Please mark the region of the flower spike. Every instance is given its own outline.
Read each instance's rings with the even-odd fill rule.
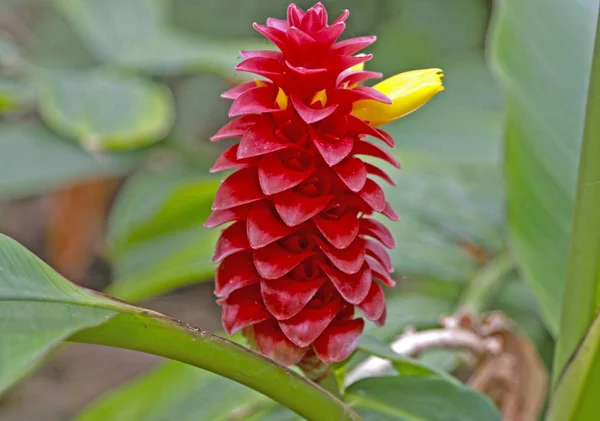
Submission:
[[[431,69],[402,73],[371,87],[359,86],[365,80],[381,77],[379,73],[364,70],[364,64],[372,55],[359,52],[375,42],[375,37],[365,36],[336,42],[345,28],[348,11],[330,23],[324,6],[319,3],[305,11],[293,4],[288,7],[287,20],[268,18],[265,25],[254,24],[255,29],[278,47],[280,51],[245,51],[236,70],[252,73],[261,78],[237,86],[221,95],[233,101],[229,114],[233,118],[211,140],[239,138],[239,142],[226,149],[210,171],[236,170],[224,180],[217,192],[207,226],[214,227],[228,223],[217,244],[214,261],[218,263],[215,292],[223,309],[223,324],[228,334],[241,330],[251,344],[265,355],[287,365],[296,364],[314,374],[323,370],[324,365],[346,359],[355,349],[365,324],[355,309],[377,325],[383,325],[387,314],[383,286],[393,286],[392,263],[385,249],[396,245],[388,229],[372,216],[378,212],[392,220],[399,219],[374,178],[379,177],[393,185],[393,180],[376,165],[363,162],[360,156],[366,155],[381,159],[399,168],[396,158],[375,143],[393,147],[394,139],[378,127],[416,110],[443,89],[441,69]]]

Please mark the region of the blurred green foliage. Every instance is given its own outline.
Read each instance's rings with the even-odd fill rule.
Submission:
[[[107,292],[122,299],[135,302],[189,283],[212,279],[213,267],[211,258],[219,230],[208,230],[202,225],[207,218],[218,184],[217,180],[192,171],[176,170],[165,172],[139,174],[126,185],[113,208],[109,225],[109,240],[111,244],[111,258],[116,279]]]

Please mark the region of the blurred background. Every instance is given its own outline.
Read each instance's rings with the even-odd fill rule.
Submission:
[[[220,331],[220,315],[212,294],[212,249],[219,231],[202,228],[221,176],[209,176],[208,169],[227,142],[211,143],[208,138],[227,120],[228,103],[219,94],[249,76],[233,72],[240,50],[269,48],[267,42],[252,30],[252,22],[264,22],[268,16],[284,17],[288,0],[0,0],[0,231],[18,240],[70,280],[149,307],[208,330]],[[375,55],[366,68],[390,75],[417,68],[438,67],[444,69],[446,90],[423,109],[386,127],[398,143],[395,152],[404,169],[388,171],[399,185],[387,194],[402,220],[390,225],[399,247],[391,252],[400,286],[389,293],[390,313],[386,327],[368,331],[379,340],[390,341],[408,326],[423,328],[438,325],[440,315],[453,312],[470,282],[486,264],[506,254],[505,200],[502,168],[504,105],[485,53],[493,5],[491,0],[324,0],[331,17],[348,8],[351,12],[345,37],[375,34],[379,40],[367,51]],[[60,349],[34,374],[0,399],[0,418],[4,421],[52,421],[79,420],[213,420],[248,419],[254,407],[234,404],[254,396],[241,387],[171,362],[154,369],[161,361],[153,356],[77,344]],[[550,365],[553,340],[541,322],[534,297],[515,271],[511,269],[481,307],[502,310],[517,322]],[[212,394],[216,408],[197,408],[197,394]],[[123,419],[113,409],[126,395],[133,399]],[[443,365],[445,359],[431,355],[431,362]],[[296,1],[301,8],[311,7],[312,1]],[[229,418],[208,411],[223,411],[229,407]],[[142,400],[156,404],[149,408],[141,404]]]

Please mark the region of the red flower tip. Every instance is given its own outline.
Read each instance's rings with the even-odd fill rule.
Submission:
[[[281,50],[242,52],[243,59],[236,70],[255,74],[264,79],[242,84],[222,94],[233,101],[229,115],[236,118],[224,126],[212,139],[240,138],[239,142],[225,151],[210,171],[236,169],[219,187],[207,226],[214,227],[227,222],[234,222],[223,231],[216,248],[214,259],[218,263],[215,291],[223,308],[223,325],[229,334],[241,329],[260,352],[285,364],[314,365],[315,357],[325,363],[341,361],[355,351],[365,320],[353,316],[357,307],[366,318],[378,324],[385,322],[386,306],[381,284],[391,286],[392,263],[385,249],[396,246],[388,229],[370,216],[378,212],[392,219],[398,219],[372,175],[393,184],[393,180],[377,166],[362,162],[360,155],[378,158],[399,169],[400,165],[392,155],[369,140],[368,136],[393,147],[393,140],[387,133],[352,115],[353,104],[358,101],[390,104],[391,100],[379,91],[358,84],[382,74],[362,70],[361,65],[372,56],[356,54],[376,40],[372,35],[335,42],[344,30],[347,10],[330,24],[325,6],[319,3],[305,11],[293,4],[288,7],[286,20],[268,18],[265,25],[254,24],[255,29]]]

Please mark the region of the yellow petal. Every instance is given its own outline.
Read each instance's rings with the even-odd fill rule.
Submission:
[[[288,105],[288,97],[285,93],[280,87],[279,89],[276,98],[276,102],[280,109],[285,110],[287,109]]]
[[[401,73],[376,84],[373,88],[388,96],[393,104],[386,104],[372,100],[362,100],[354,103],[352,113],[357,117],[369,122],[373,126],[379,126],[391,122],[415,111],[427,102],[435,95],[445,89],[441,79],[444,75],[441,69],[434,68]]]
[[[319,91],[314,95],[312,99],[311,104],[312,105],[318,102],[322,103],[321,104],[321,107],[325,108],[327,101],[327,97],[326,90],[324,89],[320,91]]]

